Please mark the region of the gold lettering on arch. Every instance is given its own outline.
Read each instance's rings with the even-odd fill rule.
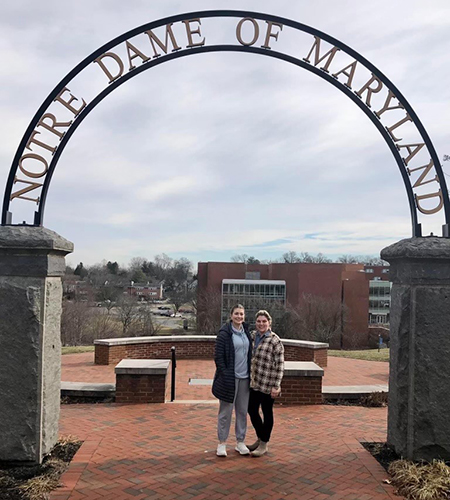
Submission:
[[[442,192],[440,189],[436,192],[423,195],[419,195],[415,194],[415,199],[418,210],[422,213],[427,215],[431,215],[438,212],[442,209],[443,205],[443,197]],[[420,205],[420,201],[426,199],[434,198],[438,196],[439,204],[435,208],[431,209],[425,209]]]
[[[410,176],[415,171],[424,169],[424,170],[420,175],[414,184],[413,187],[414,188],[433,182],[438,182],[439,184],[439,179],[437,175],[433,178],[426,181],[424,181],[425,178],[430,171],[434,166],[434,163],[432,159],[431,159],[429,163],[425,165],[411,169],[407,168],[407,171]]]
[[[247,17],[240,20],[237,25],[236,30],[236,36],[240,44],[244,46],[250,46],[254,45],[257,41],[259,37],[259,26],[256,20],[252,18]],[[243,38],[242,37],[242,28],[243,24],[248,21],[249,21],[253,24],[254,33],[253,37],[250,42],[244,42]]]
[[[172,44],[172,52],[178,51],[182,49],[177,43],[172,29],[173,23],[166,24],[165,41],[164,43],[154,34],[152,30],[145,31],[145,33],[148,36],[153,49],[155,59],[156,58],[162,55],[156,50],[155,43],[166,55],[168,52],[169,37]]]
[[[326,58],[328,58],[324,66],[320,67],[323,71],[328,72],[328,69],[337,52],[341,50],[335,46],[322,56],[320,56],[320,48],[321,40],[318,36],[314,36],[315,40],[313,45],[307,57],[303,59],[306,62],[310,63],[310,58],[312,53],[314,52],[314,66],[316,66]]]
[[[15,198],[23,199],[29,201],[39,203],[40,197],[32,198],[24,196],[23,195],[29,192],[42,186],[42,184],[21,179],[16,178],[15,176],[14,181],[14,185],[18,182],[28,184],[28,186],[16,192],[11,194],[10,201],[11,201]]]
[[[147,56],[136,47],[127,40],[126,42],[126,46],[129,63],[129,70],[133,70],[137,66],[134,66],[132,62],[134,58],[140,57],[143,63],[147,62],[147,61],[151,58]]]
[[[124,65],[120,57],[116,54],[112,52],[106,52],[94,60],[95,64],[96,62],[104,72],[108,78],[110,83],[116,80],[122,76],[124,69]],[[118,69],[117,73],[113,75],[103,61],[106,58],[110,58],[114,60],[118,65]]]
[[[18,168],[26,178],[15,177],[12,185],[23,184],[18,190],[10,195],[10,200],[21,199],[39,203],[39,196],[33,197],[34,191],[44,185],[33,180],[44,178],[48,172],[50,160],[49,154],[38,150],[39,155],[35,151],[39,146],[53,155],[58,148],[51,143],[62,139],[76,118],[87,105],[86,101],[76,96],[65,86],[53,100],[73,114],[72,120],[60,121],[57,117],[59,113],[47,112],[42,115],[29,137],[22,155],[18,163]],[[180,47],[173,29],[174,23],[159,26],[156,30],[161,30],[158,37],[151,28],[138,34],[148,36],[144,38],[147,48],[142,47],[142,43],[136,42],[138,47],[126,39],[121,48],[116,46],[118,53],[110,51],[104,53],[91,62],[97,63],[111,84],[121,78],[127,70],[131,72],[138,63],[144,64],[152,58],[156,58],[186,48],[203,47],[206,43],[206,38],[202,33],[202,18],[180,20],[177,24],[177,29],[185,30],[186,41]],[[345,67],[336,71],[335,68],[339,62],[335,55],[342,49],[323,40],[318,35],[313,35],[314,40],[304,61],[333,76],[341,84],[351,89],[356,75],[363,68],[366,73],[365,79],[356,79],[359,89],[354,92],[368,108],[379,99],[381,104],[387,90],[387,95],[381,108],[373,113],[383,122],[387,111],[405,108],[392,91],[376,76],[355,55]],[[406,123],[414,121],[408,113],[399,113],[404,116],[391,126],[384,126],[399,152],[403,153],[402,159],[413,190],[434,182],[440,183],[433,160],[423,160],[412,168],[408,165],[425,146],[425,142],[414,142],[407,144],[398,144],[402,139],[396,137],[394,131]],[[282,23],[247,17],[237,19],[236,32],[237,41],[247,48],[259,43],[261,48],[271,50],[271,44],[277,42],[284,27]],[[414,193],[414,199],[418,211],[426,215],[438,213],[442,208],[444,203],[442,190],[435,186],[436,192],[420,194]],[[51,133],[48,145],[41,136],[42,128]],[[426,208],[422,206],[425,200],[431,200],[430,205],[437,205],[433,208]]]

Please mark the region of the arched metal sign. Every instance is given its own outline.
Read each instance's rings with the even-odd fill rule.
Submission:
[[[18,203],[37,204],[37,211],[30,211],[30,225],[42,225],[46,199],[51,179],[59,159],[72,134],[84,119],[108,94],[134,76],[161,63],[189,55],[213,52],[238,52],[260,54],[285,61],[310,71],[333,85],[350,98],[371,120],[385,140],[397,163],[407,191],[411,215],[413,236],[422,236],[422,223],[427,222],[427,217],[444,211],[443,236],[449,237],[450,202],[444,176],[435,150],[427,133],[415,112],[400,92],[385,75],[358,53],[338,40],[309,26],[287,19],[266,14],[244,11],[215,10],[189,13],[166,18],[143,25],[116,38],[95,51],[71,71],[54,89],[40,107],[26,131],[15,155],[6,186],[2,214],[2,225],[13,224],[12,205]],[[77,77],[87,71],[91,71],[95,94],[90,99],[77,89]],[[228,29],[221,33],[225,40],[216,40],[217,32],[210,24],[216,19],[226,19]],[[283,41],[289,37],[293,38],[285,51]]]

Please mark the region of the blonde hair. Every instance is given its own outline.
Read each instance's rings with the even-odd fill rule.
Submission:
[[[236,309],[240,309],[244,310],[244,314],[245,313],[245,309],[243,305],[241,304],[237,304],[233,306],[230,312],[230,317]]]
[[[259,316],[263,316],[267,318],[270,324],[272,323],[272,318],[268,311],[266,310],[260,310],[256,313],[255,317],[255,321]]]

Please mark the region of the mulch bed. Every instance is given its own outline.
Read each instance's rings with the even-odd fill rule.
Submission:
[[[60,439],[50,453],[44,459],[42,465],[24,466],[7,466],[4,464],[0,464],[0,500],[44,500],[48,498],[49,492],[57,488],[59,484],[59,480],[62,474],[67,469],[70,462],[82,443],[82,442],[73,437],[69,436]]]
[[[63,396],[60,400],[61,404],[94,404],[107,403],[111,403],[115,402],[115,397],[100,398],[80,396]]]
[[[387,472],[389,467],[392,462],[401,458],[385,443],[375,442],[364,442],[360,444],[362,444],[376,459],[383,467]]]
[[[324,404],[328,405],[351,406],[378,407],[386,407],[388,403],[388,393],[384,392],[374,392],[369,394],[358,399],[353,400],[345,399],[325,399]]]

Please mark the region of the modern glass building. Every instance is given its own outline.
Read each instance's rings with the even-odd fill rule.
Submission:
[[[256,312],[261,309],[267,309],[275,321],[282,313],[282,309],[286,304],[286,282],[282,280],[241,279],[222,279],[222,298],[221,315],[222,323],[228,320],[230,315],[230,311],[233,306],[239,303],[245,307],[246,313],[246,320],[250,325],[254,329]]]
[[[392,284],[388,281],[376,280],[370,280],[369,285],[369,324],[390,324],[390,314],[391,288]]]

